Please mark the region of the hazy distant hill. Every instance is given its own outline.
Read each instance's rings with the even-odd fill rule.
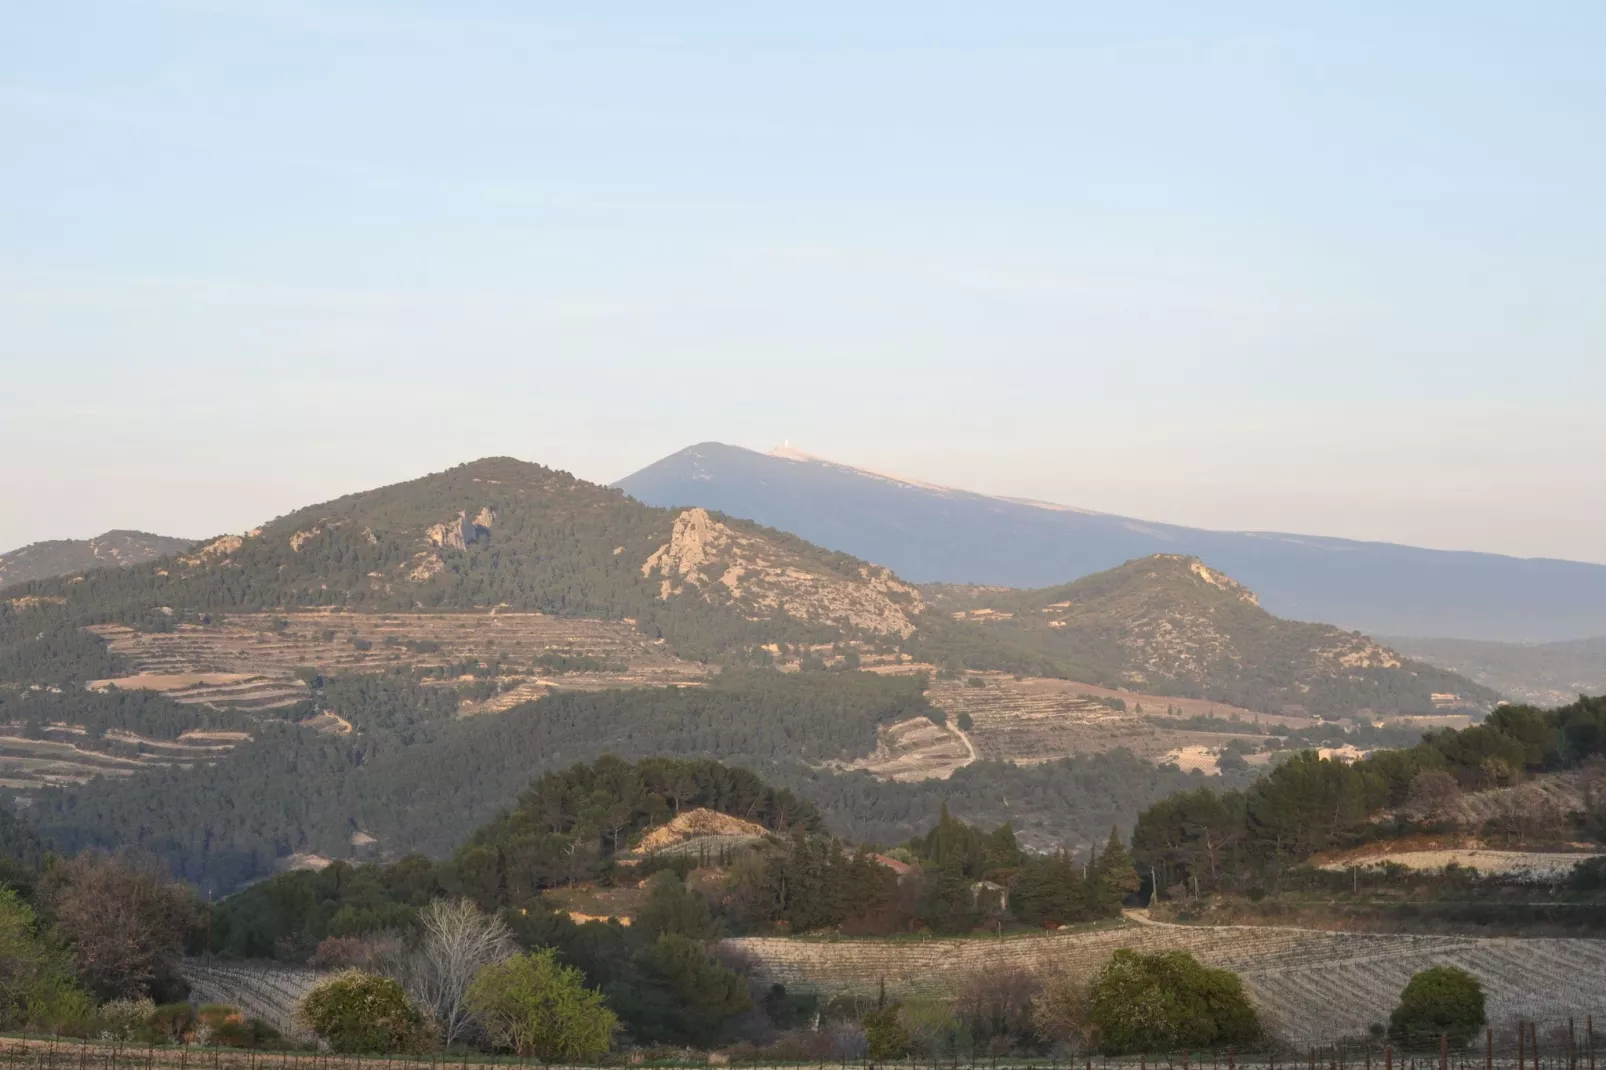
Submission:
[[[1269,712],[1306,712],[1322,716],[1342,716],[1358,711],[1425,713],[1453,707],[1488,707],[1500,696],[1449,671],[1408,659],[1362,635],[1326,625],[1282,620],[1262,609],[1253,592],[1194,558],[1156,554],[1065,585],[1035,590],[964,587],[924,587],[931,608],[992,633],[1001,642],[1063,660],[1078,679],[1096,677],[1165,694],[1206,698]]]
[[[1154,552],[1196,556],[1253,588],[1270,611],[1292,619],[1328,621],[1373,633],[1509,640],[1559,640],[1606,634],[1606,566],[1283,534],[1200,530],[914,483],[796,454],[769,455],[717,443],[703,443],[681,451],[619,481],[617,486],[649,505],[699,505],[790,531],[815,543],[884,564],[908,580],[1038,587],[1093,573]]]
[[[0,555],[0,589],[30,581],[114,566],[129,566],[179,552],[194,544],[194,540],[170,537],[130,530],[113,530],[93,538],[82,540],[54,540],[38,542]]]
[[[1558,706],[1573,702],[1581,695],[1606,694],[1606,636],[1589,639],[1551,643],[1512,643],[1438,638],[1385,640],[1408,655],[1461,674],[1498,691],[1516,701],[1545,706]]]

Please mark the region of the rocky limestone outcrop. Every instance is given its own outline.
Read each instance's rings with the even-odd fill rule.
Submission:
[[[735,601],[753,620],[785,615],[795,619],[843,624],[864,631],[906,637],[916,629],[913,618],[925,609],[918,590],[899,581],[888,569],[867,565],[848,575],[815,567],[795,553],[763,537],[739,532],[716,520],[702,507],[682,511],[673,524],[670,540],[647,558],[641,568],[642,576],[660,579],[660,598],[667,599],[692,587],[707,600]]]
[[[195,550],[193,554],[179,558],[179,562],[187,566],[201,566],[211,560],[227,558],[238,551],[244,545],[244,538],[238,535],[225,535]]]
[[[488,507],[482,507],[472,520],[468,518],[466,511],[460,511],[455,519],[426,528],[425,536],[435,547],[463,550],[477,542],[488,539],[496,518],[495,512]]]
[[[1222,573],[1212,570],[1196,559],[1189,560],[1190,572],[1212,586],[1233,594],[1241,601],[1259,607],[1258,597],[1246,587]]]

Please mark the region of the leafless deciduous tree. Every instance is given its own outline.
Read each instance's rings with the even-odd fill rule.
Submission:
[[[517,950],[511,932],[501,918],[483,913],[470,899],[437,899],[420,911],[422,938],[406,962],[403,981],[413,999],[433,1011],[444,1044],[448,1046],[461,1036],[472,1019],[464,1000],[475,975],[486,965],[506,960]]]
[[[52,865],[42,880],[42,892],[59,928],[70,938],[83,982],[102,999],[135,998],[155,993],[164,996],[174,987],[185,937],[197,918],[197,906],[188,890],[170,881],[154,867],[126,858],[88,853]]]
[[[1405,809],[1411,816],[1421,819],[1445,816],[1461,798],[1462,792],[1454,776],[1442,770],[1431,770],[1418,773],[1411,782]]]

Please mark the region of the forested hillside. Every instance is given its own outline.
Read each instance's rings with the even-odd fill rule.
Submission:
[[[323,872],[283,874],[228,899],[214,912],[211,943],[222,955],[300,960],[332,950],[321,941],[370,938],[412,929],[416,909],[439,895],[467,895],[484,909],[517,908],[524,931],[582,955],[574,925],[550,912],[562,893],[608,888],[626,896],[632,932],[692,924],[694,937],[750,932],[805,932],[840,927],[851,932],[964,931],[1002,917],[1002,902],[978,902],[971,883],[981,880],[1008,881],[1015,889],[1011,921],[1064,923],[1114,915],[1138,882],[1122,839],[1110,832],[1083,854],[1023,851],[1009,821],[988,828],[962,820],[943,807],[894,849],[901,862],[829,833],[812,804],[748,771],[711,761],[655,758],[632,763],[610,756],[545,774],[518,795],[517,800],[434,862],[415,856],[390,865],[352,868],[338,862]],[[760,834],[698,857],[657,852],[648,845],[680,815],[710,811],[731,815]],[[682,882],[692,869],[699,869],[698,892]]]
[[[1347,716],[1366,709],[1376,713],[1426,713],[1443,706],[1486,707],[1499,695],[1456,674],[1407,659],[1363,636],[1325,625],[1282,620],[1263,610],[1251,591],[1194,558],[1158,554],[1058,587],[1024,591],[989,588],[926,588],[933,611],[991,633],[998,644],[1059,661],[1073,678],[1135,685],[1164,694],[1204,697],[1270,713],[1305,712],[1320,716]]]
[[[1118,752],[1023,768],[987,762],[961,771],[947,782],[889,784],[862,773],[832,773],[826,763],[868,754],[878,726],[933,713],[916,678],[854,673],[729,672],[706,688],[644,689],[593,693],[562,693],[497,714],[457,720],[454,695],[398,675],[332,680],[327,687],[357,731],[344,736],[281,723],[264,724],[256,740],[212,764],[47,791],[29,811],[41,835],[62,851],[129,845],[159,856],[180,876],[220,892],[276,871],[293,852],[332,858],[394,856],[418,850],[439,858],[514,797],[540,772],[613,753],[632,760],[657,756],[715,758],[757,770],[815,803],[835,832],[855,838],[895,843],[931,821],[945,800],[968,819],[1012,822],[1036,845],[1087,844],[1117,823],[1126,828],[1144,804],[1206,780]]]
[[[375,612],[504,607],[570,617],[627,620],[691,657],[731,654],[768,642],[831,642],[848,635],[911,631],[898,607],[918,612],[918,597],[880,569],[750,524],[649,508],[617,492],[538,465],[502,458],[485,460],[413,481],[341,498],[278,519],[244,536],[225,536],[173,559],[136,567],[21,585],[0,609],[0,679],[57,682],[113,673],[99,641],[76,630],[85,623],[117,622],[158,630],[206,620],[209,613],[247,609],[338,607]]]

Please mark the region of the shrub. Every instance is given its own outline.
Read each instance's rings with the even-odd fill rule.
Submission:
[[[152,1037],[159,1042],[172,1043],[182,1042],[195,1025],[196,1019],[194,1009],[186,1002],[175,1002],[156,1007],[149,1021],[149,1026]]]
[[[1150,954],[1118,949],[1092,983],[1089,1005],[1091,1022],[1098,1032],[1101,1049],[1109,1054],[1215,1048],[1252,1043],[1260,1035],[1259,1021],[1236,973],[1203,967],[1186,951],[1173,951]]]
[[[424,1017],[410,1001],[401,985],[393,980],[351,969],[336,975],[313,988],[303,1000],[299,1011],[303,1024],[341,1054],[396,1053],[420,1050],[429,1042],[429,1031]]]
[[[1447,1036],[1451,1044],[1461,1047],[1470,1042],[1486,1024],[1485,995],[1478,980],[1466,971],[1452,966],[1440,966],[1417,972],[1402,991],[1399,1004],[1392,1013],[1389,1025],[1389,1038],[1403,1047],[1432,1047],[1441,1035]]]
[[[544,1061],[583,1061],[596,1058],[609,1049],[619,1020],[607,1007],[600,993],[586,987],[580,970],[557,963],[555,948],[545,948],[518,955],[481,969],[467,992],[466,1003],[495,1043],[524,1057],[534,1056]]]
[[[113,1000],[102,1005],[96,1013],[97,1023],[96,1033],[100,1039],[123,1042],[134,1040],[144,1036],[157,1011],[155,1003],[148,998]]]

